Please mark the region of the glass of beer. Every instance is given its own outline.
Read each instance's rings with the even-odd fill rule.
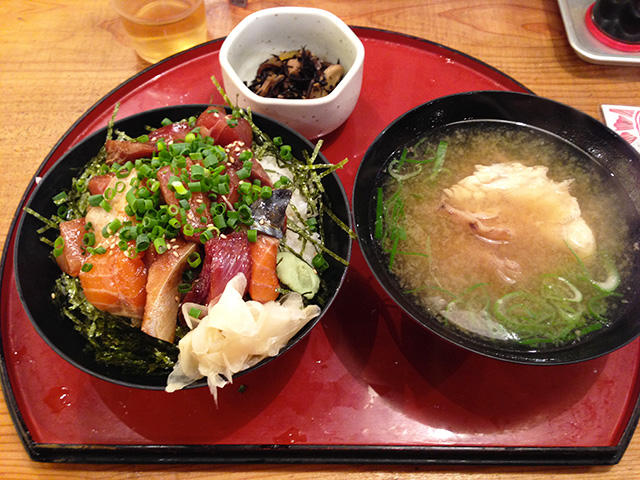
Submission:
[[[196,45],[207,40],[207,27],[204,0],[111,0],[112,6],[122,19],[124,27],[137,54],[148,62],[154,63],[169,56]]]

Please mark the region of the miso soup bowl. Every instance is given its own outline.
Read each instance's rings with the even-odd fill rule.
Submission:
[[[477,91],[443,97],[421,105],[405,113],[385,128],[368,148],[360,165],[355,179],[352,200],[353,215],[358,241],[364,256],[374,276],[394,302],[412,319],[438,336],[461,347],[488,357],[523,364],[559,365],[585,361],[610,353],[640,336],[640,250],[631,246],[630,274],[623,276],[619,289],[624,295],[624,302],[607,321],[607,326],[565,344],[549,344],[539,347],[525,346],[471,334],[451,326],[426,311],[403,288],[388,268],[389,258],[375,237],[376,195],[372,195],[383,182],[383,174],[392,159],[398,158],[404,146],[411,145],[424,136],[444,127],[481,121],[511,124],[515,128],[539,130],[541,134],[567,145],[578,157],[580,162],[596,162],[619,181],[619,203],[624,220],[628,226],[632,245],[640,238],[640,155],[620,136],[592,117],[563,104],[531,94],[499,91]]]
[[[219,55],[225,89],[232,101],[240,106],[273,118],[287,125],[309,139],[314,139],[332,132],[345,122],[352,112],[358,100],[362,84],[365,52],[363,44],[354,32],[339,17],[322,9],[302,7],[277,7],[257,11],[244,19],[235,27],[222,44]],[[324,97],[313,99],[284,99],[263,97],[252,92],[247,85],[255,78],[259,65],[266,60],[285,51],[297,50],[304,47],[322,60],[341,64],[345,71],[344,76],[333,91]]]
[[[16,282],[19,295],[26,312],[38,333],[54,351],[71,364],[85,372],[103,380],[129,387],[157,390],[165,389],[168,372],[143,375],[133,375],[123,368],[96,361],[94,354],[87,350],[87,341],[74,328],[74,323],[57,309],[51,297],[56,279],[62,274],[51,255],[51,247],[43,243],[38,232],[43,225],[35,216],[23,214],[18,225],[15,250]],[[55,213],[56,208],[51,198],[62,190],[70,188],[72,179],[101,150],[108,132],[106,126],[79,142],[61,157],[42,177],[24,205],[48,218]],[[175,121],[197,115],[207,109],[207,105],[196,104],[171,106],[147,111],[116,121],[114,127],[135,137],[147,132],[146,126],[160,126],[163,119],[168,118]],[[326,297],[320,314],[300,329],[280,351],[276,356],[268,357],[234,376],[240,376],[262,367],[285,353],[306,336],[317,324],[332,303],[342,284],[347,268],[343,263],[327,258],[330,268],[325,271]],[[284,143],[291,146],[293,155],[297,158],[302,158],[302,151],[312,152],[315,146],[292,129],[267,117],[254,113],[253,118],[256,125],[270,137],[281,136]],[[349,206],[345,192],[337,175],[333,173],[322,178],[326,195],[324,199],[331,209],[346,225],[351,226]],[[327,217],[325,236],[325,245],[344,259],[349,260],[351,251],[351,236]],[[206,378],[191,385],[197,387],[206,385]],[[317,163],[328,163],[321,153],[317,158]]]

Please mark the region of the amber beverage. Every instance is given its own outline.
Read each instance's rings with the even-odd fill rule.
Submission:
[[[111,0],[113,8],[121,15],[124,27],[130,38],[132,45],[140,57],[153,63],[207,40],[207,27],[204,0]]]

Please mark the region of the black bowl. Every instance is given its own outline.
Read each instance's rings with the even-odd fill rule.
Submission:
[[[60,270],[50,256],[51,248],[40,241],[37,231],[44,224],[32,215],[23,214],[18,227],[15,253],[16,277],[17,289],[24,308],[41,337],[61,356],[69,362],[84,371],[101,379],[125,386],[152,389],[163,389],[166,385],[166,375],[130,375],[115,367],[106,366],[96,361],[93,354],[85,350],[86,341],[74,328],[71,321],[65,317],[54,307],[51,296],[56,278],[60,275]],[[100,149],[105,143],[106,127],[81,141],[61,157],[45,174],[25,205],[47,217],[55,213],[55,206],[51,200],[56,193],[71,186],[71,180]],[[178,120],[199,114],[206,109],[208,105],[181,105],[152,110],[131,116],[116,122],[114,127],[133,136],[145,134],[145,126],[160,126],[163,119]],[[347,267],[331,258],[326,258],[331,267],[322,275],[329,295],[320,315],[304,326],[277,355],[282,354],[302,339],[318,323],[333,301],[344,279]],[[279,122],[258,114],[253,114],[254,123],[271,138],[279,136],[290,146],[295,157],[302,158],[302,151],[312,152],[315,146],[292,129]],[[351,219],[347,197],[338,176],[334,173],[325,177],[322,182],[325,189],[325,200],[332,210],[347,226],[351,227]],[[348,234],[327,217],[325,224],[326,245],[346,261],[350,259],[352,241]],[[268,357],[257,364],[237,374],[245,374],[264,365],[277,357]],[[321,153],[317,159],[317,163],[329,163]],[[201,380],[191,385],[198,386],[206,385],[206,380]]]
[[[620,206],[633,240],[637,241],[640,224],[640,155],[622,138],[599,121],[583,113],[560,103],[530,94],[496,91],[480,91],[451,95],[423,104],[405,113],[389,125],[374,141],[367,151],[358,170],[353,189],[353,211],[356,234],[365,259],[376,278],[392,299],[415,321],[445,339],[464,348],[489,357],[524,364],[567,364],[591,359],[611,352],[635,339],[640,333],[640,253],[634,250],[629,275],[624,278],[621,286],[628,301],[609,321],[610,325],[571,343],[532,348],[510,344],[468,334],[447,326],[414,302],[410,295],[404,293],[396,278],[388,271],[388,258],[374,237],[376,207],[374,191],[383,183],[381,174],[392,158],[398,158],[402,148],[439,129],[454,125],[468,125],[474,122],[505,123],[539,131],[577,152],[585,162],[595,162],[617,181],[620,189]]]

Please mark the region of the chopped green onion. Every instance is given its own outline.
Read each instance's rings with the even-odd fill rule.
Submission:
[[[188,191],[183,184],[179,181],[173,181],[175,182],[171,182],[170,186],[173,187],[174,191],[179,195],[184,195],[188,193]]]
[[[188,184],[188,187],[189,191],[194,192],[202,192],[203,190],[202,184],[201,181],[197,181],[193,182],[189,182]]]
[[[207,229],[208,230],[203,231],[200,236],[200,240],[203,244],[212,239],[213,237],[213,233],[211,230]]]
[[[287,145],[284,145],[280,147],[280,155],[283,159],[287,160],[291,160],[293,157],[291,152],[292,150],[291,146]]]
[[[55,257],[59,257],[63,253],[65,242],[63,237],[59,236],[55,239],[54,245],[54,249],[53,253]]]
[[[261,198],[266,199],[271,198],[272,196],[272,191],[271,187],[267,186],[263,186],[260,193]]]
[[[305,222],[310,232],[317,232],[318,230],[318,222],[316,217],[312,217],[308,219]]]
[[[64,218],[69,210],[69,207],[65,205],[60,205],[57,210],[56,213],[58,217]]]
[[[136,192],[136,196],[139,198],[146,199],[150,198],[153,194],[145,187],[140,187]]]
[[[544,297],[553,300],[557,300],[567,302],[573,302],[578,303],[582,301],[583,297],[582,293],[570,282],[566,279],[560,276],[554,275],[545,275],[542,284],[542,292]]]
[[[191,268],[195,268],[199,266],[201,263],[201,258],[198,252],[193,252],[188,256],[187,261]]]
[[[168,214],[174,217],[178,215],[180,211],[178,206],[176,205],[169,205],[167,209]]]
[[[329,268],[329,265],[325,258],[320,253],[316,255],[315,255],[312,260],[312,265],[318,272],[322,272]]]
[[[160,186],[160,182],[158,180],[152,179],[148,179],[147,182],[147,187],[149,191],[154,193],[157,192]]]
[[[211,207],[210,212],[214,215],[220,215],[225,213],[227,209],[226,204],[222,203],[217,203]]]
[[[88,232],[83,235],[83,239],[82,241],[85,246],[91,246],[95,245],[95,234],[92,232]]]
[[[66,192],[63,191],[54,196],[53,199],[54,204],[59,205],[67,201],[68,197],[66,193]]]
[[[100,203],[99,206],[103,208],[106,212],[110,212],[111,210],[111,206],[107,201],[103,199]]]
[[[115,219],[108,224],[108,229],[111,234],[113,234],[119,230],[122,226],[122,222],[118,219]]]
[[[251,184],[243,181],[239,183],[238,188],[238,192],[243,195],[246,195],[250,193],[251,189]]]
[[[188,224],[185,224],[183,227],[183,234],[186,236],[190,236],[194,235],[195,231],[192,225]]]
[[[88,201],[89,205],[94,207],[98,207],[104,199],[103,195],[101,194],[95,194],[97,195],[93,195],[89,196]]]
[[[191,166],[191,178],[194,180],[201,180],[205,175],[205,168],[200,165],[196,164]]]
[[[251,173],[251,168],[249,168],[243,167],[236,172],[237,175],[240,180],[244,180],[250,177]]]
[[[238,210],[238,217],[240,221],[244,223],[249,225],[253,223],[253,219],[252,212],[250,207],[246,205],[242,205]]]
[[[81,271],[87,273],[85,272],[89,272],[93,267],[93,264],[88,262],[86,263],[84,263],[81,268]]]
[[[216,228],[220,229],[224,229],[226,226],[226,221],[223,215],[217,215],[213,217],[213,223]]]
[[[445,155],[448,147],[448,143],[444,141],[440,141],[436,151],[434,162],[430,176],[431,180],[434,180],[438,175],[442,169],[445,159]]]
[[[274,188],[278,189],[289,184],[290,182],[289,178],[285,176],[281,176],[279,180],[277,180],[274,184]]]
[[[140,234],[136,239],[136,250],[139,251],[144,251],[148,249],[150,245],[150,241],[148,236],[145,234]]]
[[[139,166],[137,171],[138,177],[141,180],[150,176],[152,172],[152,168],[147,164],[143,164]]]
[[[168,250],[165,239],[162,237],[158,237],[153,240],[153,244],[155,249],[158,254],[162,254],[166,252]]]

